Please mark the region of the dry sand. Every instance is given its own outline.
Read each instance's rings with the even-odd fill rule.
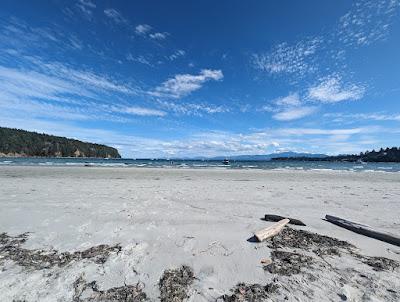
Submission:
[[[400,234],[400,173],[325,171],[281,171],[209,169],[103,168],[97,167],[0,167],[0,234],[0,301],[158,301],[170,301],[176,293],[175,302],[186,298],[190,301],[241,300],[300,301],[400,301],[400,248],[395,246],[356,234],[322,220],[325,214],[340,216],[396,234]],[[259,219],[266,213],[285,215],[300,219],[306,223],[306,227],[293,226],[274,241],[255,243],[246,241],[254,231],[272,224]],[[353,244],[354,248],[332,241],[332,246],[324,245],[326,239],[297,231],[303,230],[329,236]],[[260,261],[265,258],[272,258],[274,265],[264,268]],[[370,257],[384,257],[393,261]]]

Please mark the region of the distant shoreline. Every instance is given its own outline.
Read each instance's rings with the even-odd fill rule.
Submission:
[[[191,169],[203,169],[244,170],[285,170],[289,171],[302,170],[308,171],[315,170],[328,170],[345,171],[362,172],[366,171],[389,172],[400,172],[400,163],[380,162],[359,163],[355,162],[331,161],[314,161],[282,160],[256,161],[230,161],[228,165],[218,160],[199,160],[173,159],[120,159],[72,157],[4,157],[0,159],[0,167],[11,166],[32,166],[75,167],[93,167],[122,168],[126,169],[137,168],[149,168],[178,169],[184,170]]]
[[[0,156],[27,157],[73,157],[106,158],[119,158],[121,157],[117,149],[106,145],[81,141],[76,139],[69,138],[34,132],[19,129],[0,127]]]
[[[0,154],[0,158],[13,158],[18,159],[23,158],[30,159],[28,158],[37,159],[106,159],[104,160],[113,159],[123,159],[125,158],[120,158],[114,157],[116,158],[110,157],[84,157],[72,156],[68,157],[56,156],[41,156],[13,155],[11,156],[7,154],[1,153]]]
[[[0,153],[0,158],[19,159],[69,159],[73,160],[77,159],[82,160],[89,160],[93,159],[97,160],[132,161],[156,161],[175,162],[173,161],[182,162],[188,161],[193,162],[220,162],[223,160],[217,159],[192,159],[176,158],[172,159],[162,158],[130,158],[94,157],[83,157],[73,156],[69,157],[55,156],[37,156],[15,155],[10,156],[9,154]],[[339,159],[335,156],[330,157],[320,157],[316,158],[310,157],[289,157],[291,158],[281,157],[273,158],[265,160],[261,159],[250,159],[240,160],[232,159],[229,161],[233,163],[248,162],[260,163],[265,162],[321,162],[344,163],[390,163],[400,163],[400,161],[371,160],[361,161],[358,159]]]

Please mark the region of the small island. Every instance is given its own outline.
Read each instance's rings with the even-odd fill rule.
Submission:
[[[303,157],[305,156],[297,157],[279,157],[271,159],[277,161],[314,161],[347,162],[400,162],[400,148],[396,147],[382,149],[378,151],[374,151],[376,150],[362,152],[359,154],[347,155],[329,156],[316,158],[310,157]]]
[[[121,157],[117,149],[105,145],[79,141],[79,140],[39,133],[16,129],[0,127],[0,157],[80,157],[103,158],[121,158]]]

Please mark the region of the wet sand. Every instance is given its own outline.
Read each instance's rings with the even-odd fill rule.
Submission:
[[[400,173],[327,171],[195,169],[69,167],[8,167],[0,167],[0,233],[5,233],[0,238],[0,300],[53,301],[117,301],[171,300],[173,295],[191,301],[205,301],[245,299],[302,301],[375,300],[396,301],[400,300],[400,248],[383,242],[350,232],[322,220],[325,214],[339,216],[396,234],[400,234]],[[304,227],[293,226],[274,241],[255,243],[247,241],[255,231],[272,223],[260,220],[266,213],[278,214],[300,219],[308,225]],[[346,246],[319,236],[309,234],[316,233],[346,242]],[[274,260],[272,266],[264,267],[260,261],[266,258]]]

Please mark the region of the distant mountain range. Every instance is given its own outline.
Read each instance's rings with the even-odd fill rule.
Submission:
[[[267,161],[271,160],[275,158],[291,158],[295,157],[308,158],[324,158],[328,156],[324,154],[305,153],[291,152],[280,152],[278,153],[274,153],[262,155],[247,155],[225,156],[227,157],[222,156],[218,156],[209,158],[205,157],[198,157],[192,158],[190,159],[199,160],[222,160],[226,159],[240,161]]]

